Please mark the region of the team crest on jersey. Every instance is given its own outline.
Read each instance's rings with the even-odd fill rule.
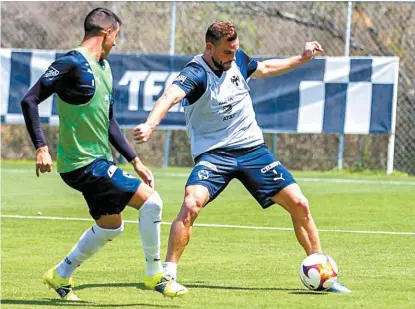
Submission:
[[[198,172],[198,176],[200,180],[205,180],[209,178],[210,174],[210,172],[206,170],[201,170]]]
[[[54,68],[51,66],[44,74],[45,77],[51,79],[59,74],[59,71]]]
[[[239,76],[232,76],[231,78],[231,82],[237,86],[239,85],[240,80]]]

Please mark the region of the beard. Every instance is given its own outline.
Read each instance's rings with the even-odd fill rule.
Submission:
[[[225,63],[220,61],[216,60],[214,56],[212,56],[212,62],[214,63],[218,70],[225,71],[229,70],[231,67],[232,61],[230,62]]]

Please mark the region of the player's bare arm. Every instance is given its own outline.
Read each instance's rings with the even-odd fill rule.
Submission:
[[[148,141],[152,133],[161,121],[166,115],[168,111],[173,105],[177,103],[184,98],[186,94],[181,88],[173,84],[169,86],[163,94],[157,101],[155,105],[147,119],[146,122],[139,125],[134,129],[134,140],[138,143],[142,143]]]
[[[259,62],[258,63],[257,70],[250,76],[256,78],[262,78],[274,76],[278,76],[286,73],[310,61],[313,57],[318,55],[324,53],[324,51],[321,46],[316,40],[312,42],[307,42],[301,54],[301,55],[296,56],[284,59],[271,59]]]

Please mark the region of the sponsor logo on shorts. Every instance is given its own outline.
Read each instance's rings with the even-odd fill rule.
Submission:
[[[277,166],[281,165],[280,161],[276,161],[268,165],[261,169],[261,173],[265,173]]]
[[[200,180],[205,180],[209,178],[210,174],[210,172],[206,170],[201,170],[198,172],[198,176]]]
[[[131,179],[135,178],[135,177],[124,171],[123,172],[123,176],[127,178],[131,178]]]
[[[117,169],[118,168],[114,165],[111,165],[107,171],[109,177],[112,178],[114,174]]]
[[[276,177],[272,180],[276,181],[281,180],[285,180],[285,178],[283,178],[283,174],[281,172],[279,177],[278,175],[278,172],[275,170],[273,170],[274,174],[276,174],[277,177]]]
[[[205,166],[210,169],[216,172],[218,171],[216,166],[213,164],[207,161],[201,161],[197,163],[196,166],[201,166],[199,165]]]

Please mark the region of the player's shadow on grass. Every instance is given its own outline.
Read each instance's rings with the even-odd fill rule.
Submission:
[[[218,286],[203,284],[195,284],[189,283],[191,284],[182,283],[188,288],[194,288],[215,289],[233,290],[248,291],[288,291],[292,293],[299,293],[305,289],[296,288],[292,288],[270,287],[246,287],[224,286]]]
[[[143,283],[117,283],[113,282],[115,283],[106,283],[100,284],[102,283],[91,284],[87,284],[79,285],[74,287],[74,291],[79,290],[94,288],[111,287],[136,287],[140,289],[146,289]]]
[[[325,295],[329,294],[328,292],[320,291],[311,291],[303,290],[301,291],[297,291],[289,292],[289,294],[306,295]]]
[[[204,282],[199,282],[189,283],[183,282],[184,286],[190,289],[193,288],[198,289],[196,288],[211,289],[225,290],[248,291],[289,291],[287,292],[302,294],[307,292],[306,290],[299,288],[292,288],[270,287],[247,287],[225,286],[218,286],[205,284]],[[106,287],[135,287],[141,290],[148,290],[143,283],[106,283],[104,284],[88,284],[80,285],[74,288],[75,291],[84,289]]]
[[[46,306],[57,307],[61,306],[66,308],[69,307],[91,307],[104,308],[109,307],[107,308],[114,307],[141,307],[145,308],[152,307],[168,307],[166,308],[178,307],[173,305],[162,305],[142,303],[117,304],[103,304],[84,301],[68,301],[56,299],[50,299],[46,298],[41,300],[25,300],[3,299],[1,300],[1,304],[22,305],[27,305],[29,309],[32,306]]]
[[[143,303],[117,304],[103,304],[85,301],[73,301],[69,302],[64,300],[56,299],[52,299],[47,298],[40,300],[25,300],[3,299],[1,301],[2,304],[22,305],[33,306],[43,306],[60,307],[58,306],[67,307],[95,307],[99,308],[114,307],[139,307],[148,308],[152,307],[167,308],[177,308],[178,306],[170,304],[171,305],[162,305]],[[138,289],[151,291],[145,287],[143,283],[106,283],[104,284],[85,284],[74,287],[74,291],[93,288],[112,287],[135,287]]]

